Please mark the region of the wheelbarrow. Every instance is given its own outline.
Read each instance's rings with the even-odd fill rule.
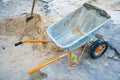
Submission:
[[[48,27],[47,32],[48,35],[55,44],[61,48],[61,49],[57,51],[63,51],[63,54],[59,55],[58,57],[54,58],[53,59],[38,66],[28,71],[28,74],[31,74],[44,67],[66,56],[68,56],[70,57],[70,61],[69,63],[70,67],[78,65],[83,54],[87,49],[88,51],[88,44],[90,44],[89,51],[91,57],[95,59],[100,57],[104,54],[108,47],[108,43],[103,38],[102,39],[100,34],[97,34],[97,31],[106,23],[110,20],[110,16],[107,13],[107,12],[90,4],[86,3],[81,7],[79,8],[73,12],[69,14],[57,22]],[[40,39],[42,40],[23,40],[15,44],[15,46],[17,46],[24,43],[31,42],[37,42],[46,43],[50,41],[46,40]],[[80,52],[79,56],[74,54],[75,51],[79,49],[80,48],[81,48],[81,52]],[[97,40],[94,40],[92,39],[96,37]]]

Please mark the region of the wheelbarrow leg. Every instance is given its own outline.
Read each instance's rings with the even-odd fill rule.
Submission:
[[[70,52],[69,57],[70,55],[70,59],[69,66],[72,67],[72,52]]]
[[[82,56],[86,49],[87,45],[87,42],[83,47],[79,57],[78,60],[79,63]]]
[[[85,51],[87,46],[87,42],[82,48],[81,53],[80,51],[80,55],[77,60],[75,64],[72,63],[72,52],[70,52],[70,64],[69,62],[71,68],[72,67],[77,66],[81,59],[81,58]],[[73,53],[75,51],[74,49]]]

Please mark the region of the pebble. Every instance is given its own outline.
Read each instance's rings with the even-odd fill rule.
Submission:
[[[5,50],[5,47],[2,47],[3,50]]]

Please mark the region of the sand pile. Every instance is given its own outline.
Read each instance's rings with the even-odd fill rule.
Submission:
[[[33,15],[33,19],[32,19],[28,22],[26,22],[26,18],[30,16],[28,13],[26,16],[16,17],[18,18],[12,18],[1,21],[0,22],[0,35],[9,35],[16,36],[20,36],[20,40],[23,40],[24,35],[25,36],[29,36],[30,39],[36,40],[41,39],[50,40],[46,32],[47,28],[55,21],[52,18],[44,16],[39,16],[41,15],[35,14]],[[58,47],[55,44],[51,43],[45,43],[47,44],[39,43],[33,43],[33,49],[40,49],[38,50],[43,51],[47,53],[51,53],[51,50],[53,54],[53,51]]]

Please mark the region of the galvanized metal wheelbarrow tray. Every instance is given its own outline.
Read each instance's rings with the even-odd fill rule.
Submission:
[[[47,32],[47,33],[54,43],[62,49],[61,51],[65,50],[64,51],[65,53],[53,59],[38,66],[29,71],[28,73],[31,74],[36,71],[42,68],[47,65],[52,63],[67,55],[71,56],[70,57],[70,66],[73,66],[77,65],[85,50],[87,46],[87,43],[91,43],[93,41],[90,39],[94,38],[98,30],[106,23],[110,20],[110,16],[103,10],[92,5],[87,3],[83,4],[84,5],[73,12],[69,14],[57,22],[52,25],[48,27]],[[96,56],[99,57],[103,52],[100,52],[102,48],[104,52],[105,50],[106,48],[104,47],[108,47],[100,40],[99,42],[99,40],[94,43],[96,43],[93,47],[97,46],[95,45],[99,43],[100,43],[100,45],[95,48],[97,50],[96,52]],[[82,50],[80,54],[80,55],[76,61],[74,65],[73,65],[72,58],[72,53],[81,46],[82,46]],[[16,46],[23,43],[28,42],[40,42],[44,43],[49,42],[46,40],[22,40],[22,41],[15,44],[15,46]],[[102,42],[103,45],[101,47],[101,42]],[[95,57],[95,52],[94,55]]]

